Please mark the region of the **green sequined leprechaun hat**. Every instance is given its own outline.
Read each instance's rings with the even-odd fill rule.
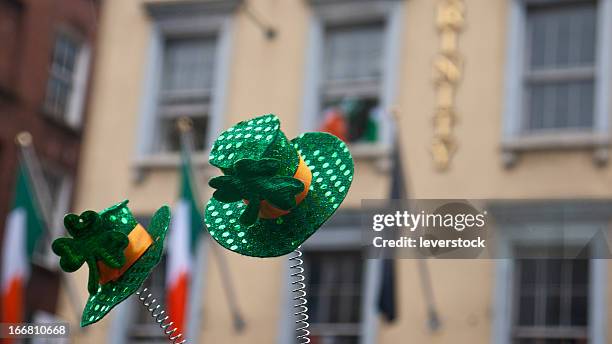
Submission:
[[[87,326],[100,320],[114,307],[138,290],[155,266],[160,262],[163,250],[163,245],[170,219],[170,210],[168,206],[164,206],[157,210],[146,229],[136,221],[127,206],[128,201],[126,200],[97,213],[89,210],[78,215],[69,213],[64,219],[65,227],[72,238],[60,238],[55,240],[52,245],[53,252],[61,257],[60,266],[65,272],[75,272],[86,262],[89,268],[88,290],[90,295],[85,306],[81,320],[81,326]]]
[[[353,160],[345,143],[331,134],[319,132],[305,133],[289,141],[280,129],[279,119],[273,113],[239,123],[223,132],[214,143],[209,158],[211,164],[221,169],[224,175],[211,179],[209,183],[216,190],[205,208],[205,222],[212,237],[225,248],[247,256],[264,257],[280,256],[293,251],[311,235],[334,213],[346,196],[353,178]]]

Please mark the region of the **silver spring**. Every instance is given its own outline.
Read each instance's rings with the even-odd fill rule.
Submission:
[[[293,299],[294,303],[293,307],[297,310],[294,313],[296,326],[297,338],[298,344],[305,344],[310,343],[309,334],[310,336],[308,317],[307,311],[308,311],[306,295],[304,279],[305,280],[303,264],[302,253],[299,246],[294,252],[294,256],[289,259],[292,282],[291,283],[293,289],[291,290],[294,296]]]
[[[143,288],[142,290],[136,292],[138,299],[147,309],[151,316],[159,326],[172,344],[182,344],[188,342],[182,338],[182,334],[178,332],[178,328],[173,327],[173,323],[162,307],[148,290],[148,288]]]

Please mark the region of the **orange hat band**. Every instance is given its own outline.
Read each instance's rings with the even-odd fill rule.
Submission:
[[[117,269],[111,268],[99,260],[97,264],[100,274],[100,278],[99,280],[100,284],[105,284],[111,281],[114,281],[118,279],[139,259],[152,244],[153,240],[150,235],[141,224],[137,224],[134,228],[128,235],[129,242],[124,251],[126,262],[122,267]]]
[[[312,173],[300,155],[299,158],[299,163],[295,173],[293,177],[303,182],[304,187],[303,191],[299,194],[295,196],[296,202],[296,206],[300,204],[308,194],[312,179]],[[288,214],[291,210],[283,210],[275,207],[266,201],[264,199],[260,204],[259,217],[264,219],[268,219],[277,218],[284,215]]]

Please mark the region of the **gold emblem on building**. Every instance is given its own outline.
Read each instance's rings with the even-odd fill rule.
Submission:
[[[435,102],[435,110],[433,118],[434,136],[431,151],[436,168],[441,171],[448,169],[452,156],[456,150],[456,141],[453,134],[453,129],[457,116],[455,108],[455,95],[462,76],[463,68],[463,61],[458,49],[458,41],[459,35],[464,26],[465,16],[465,5],[464,0],[439,0],[436,13],[436,23],[440,38],[440,50],[433,63],[433,76],[436,91]]]

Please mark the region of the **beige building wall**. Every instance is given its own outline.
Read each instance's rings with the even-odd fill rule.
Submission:
[[[410,196],[416,198],[548,198],[609,197],[612,193],[612,168],[595,166],[592,151],[564,150],[520,153],[518,163],[512,168],[503,167],[501,142],[508,0],[466,0],[467,9],[466,26],[460,37],[459,46],[465,60],[464,74],[457,93],[458,122],[455,131],[459,147],[448,172],[435,172],[429,150],[433,135],[432,122],[435,92],[432,77],[432,62],[439,49],[439,37],[435,25],[435,1],[429,0],[404,0],[401,52],[396,106]],[[154,167],[146,169],[139,180],[135,162],[136,136],[152,134],[137,132],[145,68],[152,25],[143,7],[144,0],[105,0],[99,24],[100,35],[89,122],[86,130],[74,212],[102,208],[128,198],[134,214],[149,214],[164,203],[173,204],[178,194],[178,176],[174,168]],[[278,30],[277,38],[269,42],[241,9],[234,16],[231,62],[223,128],[254,115],[273,112],[281,118],[284,132],[291,138],[299,134],[310,9],[306,1],[280,0],[250,0],[251,8]],[[415,261],[403,260],[398,263],[399,320],[390,325],[381,322],[378,337],[380,343],[490,343],[491,337],[495,261],[430,261],[434,292],[443,324],[441,331],[432,335],[426,328],[426,312]],[[224,251],[236,285],[236,293],[248,326],[243,334],[235,334],[231,329],[231,321],[215,260],[209,259],[203,308],[202,343],[274,343],[278,338],[286,258],[254,259]],[[389,180],[374,160],[357,158],[355,180],[344,207],[358,207],[361,199],[386,197]],[[106,343],[113,316],[112,311],[103,321],[75,334],[75,342]],[[81,302],[86,299],[86,272],[69,275],[81,293]],[[64,287],[60,313],[76,324]],[[203,164],[199,169],[206,178],[219,173]],[[210,190],[201,177],[202,199],[210,198]]]

